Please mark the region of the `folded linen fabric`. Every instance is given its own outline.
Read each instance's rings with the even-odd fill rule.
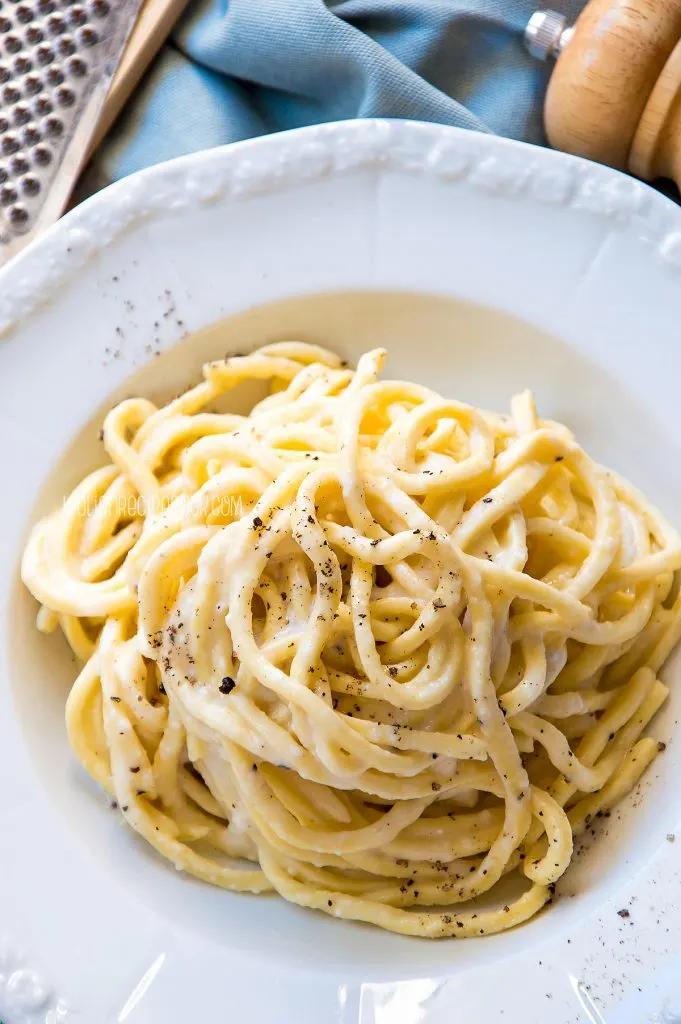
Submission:
[[[426,120],[494,133],[542,144],[541,108],[550,68],[533,60],[523,49],[522,32],[537,0],[326,0],[194,0],[89,169],[79,191],[85,194],[143,167],[182,154],[267,133],[334,120],[373,116]],[[572,18],[580,11],[584,0],[553,0],[551,5]]]

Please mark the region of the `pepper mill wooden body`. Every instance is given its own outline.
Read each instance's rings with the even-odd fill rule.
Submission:
[[[553,147],[623,169],[645,179],[672,178],[681,189],[681,0],[590,0],[573,27],[568,27],[564,17],[546,10],[533,15],[525,34],[529,51],[542,59],[557,58],[545,100],[544,117],[548,140]]]

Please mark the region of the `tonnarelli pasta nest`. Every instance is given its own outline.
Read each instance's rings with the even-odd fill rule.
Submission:
[[[109,463],[88,476],[54,515],[36,526],[24,556],[23,579],[42,605],[38,625],[47,632],[60,626],[83,666],[67,703],[70,742],[86,769],[115,799],[127,822],[177,867],[218,886],[254,892],[274,889],[287,899],[340,917],[364,920],[397,932],[428,937],[479,935],[509,928],[539,912],[570,862],[575,834],[629,791],[659,750],[643,733],[668,693],[656,675],[681,632],[675,573],[681,565],[680,538],[635,487],[589,460],[566,427],[539,419],[529,393],[514,398],[509,417],[484,412],[409,382],[377,381],[385,352],[368,352],[353,372],[330,352],[301,343],[280,343],[205,366],[203,383],[161,408],[142,398],[123,401],[105,419],[103,437]],[[219,397],[242,381],[269,382],[269,393],[246,417],[210,411]],[[511,871],[521,879],[508,903],[489,892]]]

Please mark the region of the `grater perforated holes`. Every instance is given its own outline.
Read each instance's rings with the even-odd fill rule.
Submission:
[[[13,134],[8,133],[4,134],[0,143],[0,149],[5,156],[9,156],[12,155],[18,151],[20,147],[19,142]]]
[[[15,205],[8,211],[8,217],[11,224],[16,231],[20,231],[28,226],[29,216],[27,209],[22,205]]]
[[[52,13],[56,8],[56,3],[52,0],[37,0],[36,7],[38,13],[42,15],[46,15]]]
[[[9,54],[14,54],[20,51],[22,47],[22,43],[20,38],[13,34],[7,34],[4,39],[4,51]]]
[[[7,181],[8,177],[8,173],[5,168],[0,166],[0,184],[2,184]]]
[[[21,98],[21,91],[14,86],[10,85],[5,85],[2,91],[2,99],[4,103],[11,105],[17,103]]]
[[[39,117],[43,117],[53,112],[53,105],[50,99],[45,96],[40,96],[33,102],[33,107],[35,114]]]
[[[55,116],[51,116],[46,119],[44,123],[44,131],[46,136],[50,138],[57,138],[61,137],[64,131],[64,126],[61,120]]]
[[[83,7],[79,5],[76,6],[72,7],[68,13],[68,19],[70,24],[77,27],[87,24],[87,14]]]
[[[33,158],[36,165],[44,167],[50,164],[52,160],[52,155],[49,149],[43,145],[38,145],[33,152]]]
[[[18,194],[12,186],[8,185],[3,185],[0,189],[0,204],[7,207],[18,200]]]
[[[23,192],[26,196],[33,197],[37,196],[41,190],[40,180],[32,176],[27,176],[22,179],[21,186]]]
[[[79,33],[79,40],[81,44],[86,47],[90,47],[96,45],[99,41],[99,35],[92,27],[84,27]]]
[[[37,25],[31,25],[26,31],[26,41],[32,46],[38,45],[44,38],[44,33]]]
[[[29,171],[30,165],[27,159],[21,155],[17,155],[12,158],[10,162],[10,168],[13,174],[21,176]]]
[[[66,36],[61,38],[58,42],[57,47],[59,54],[64,57],[72,56],[76,51],[76,46],[74,42],[70,37]]]
[[[58,35],[66,29],[66,21],[63,15],[59,14],[53,14],[47,20],[46,25],[48,32],[53,36]]]
[[[32,9],[26,4],[22,4],[16,8],[16,15],[17,19],[22,25],[30,22],[33,20],[34,16]]]
[[[38,62],[41,66],[45,66],[51,63],[54,59],[54,54],[50,47],[44,44],[36,49],[36,55]]]
[[[25,78],[23,84],[24,92],[27,97],[33,96],[40,92],[43,86],[40,78],[36,75],[30,75]]]
[[[23,55],[18,55],[13,62],[13,69],[15,74],[20,75],[26,74],[32,70],[33,65],[30,59]]]
[[[28,108],[22,105],[17,105],[14,110],[12,118],[14,126],[21,127],[29,122],[31,118],[30,112]]]
[[[48,85],[53,86],[61,85],[64,81],[64,73],[57,67],[50,67],[46,73],[46,78]]]
[[[68,63],[67,68],[70,74],[77,78],[84,77],[88,71],[88,65],[81,57],[75,57]]]
[[[0,16],[0,33],[5,33],[10,31],[12,27],[11,21],[7,18],[3,16]]]
[[[65,87],[61,87],[56,94],[56,99],[59,106],[67,108],[73,106],[76,100],[76,96],[72,89]]]
[[[25,130],[22,137],[25,145],[29,147],[33,147],[42,141],[42,133],[33,125],[29,125]]]
[[[103,18],[107,16],[110,12],[110,4],[105,0],[92,0],[90,7],[91,12],[94,17]]]
[[[0,133],[6,132],[9,128],[9,122],[4,116],[0,116]]]

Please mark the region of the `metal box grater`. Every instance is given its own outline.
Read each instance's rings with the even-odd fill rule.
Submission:
[[[6,261],[61,214],[83,164],[109,86],[143,0],[0,0],[0,264]]]

